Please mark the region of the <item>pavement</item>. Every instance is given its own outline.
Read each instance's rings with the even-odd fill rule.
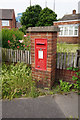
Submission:
[[[77,118],[78,116],[78,97],[77,93],[71,93],[67,95],[61,95],[57,94],[52,96],[48,95],[50,96],[44,96],[36,98],[24,98],[14,99],[10,101],[8,100],[3,100],[2,103],[2,118],[70,118],[72,116],[73,118]]]

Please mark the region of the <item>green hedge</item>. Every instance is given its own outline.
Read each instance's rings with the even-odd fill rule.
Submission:
[[[0,31],[0,35],[2,32],[2,47],[5,48],[9,48],[8,44],[8,40],[11,40],[9,41],[13,42],[14,36],[16,40],[22,40],[24,33],[16,29],[2,29],[2,31]],[[1,36],[0,38],[1,40]]]

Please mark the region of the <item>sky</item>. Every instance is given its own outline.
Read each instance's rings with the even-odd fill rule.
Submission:
[[[80,0],[55,0],[55,13],[57,14],[57,18],[61,18],[66,14],[71,14],[73,9],[77,9],[76,10],[78,14],[78,3]],[[0,9],[14,9],[15,10],[15,14],[17,17],[17,13],[21,13],[25,11],[28,6],[29,8],[30,4],[30,0],[0,0]],[[45,8],[45,4],[46,2],[44,1],[47,1],[47,7],[53,10],[54,10],[54,0],[31,0],[31,5],[35,5],[38,4],[43,8]]]

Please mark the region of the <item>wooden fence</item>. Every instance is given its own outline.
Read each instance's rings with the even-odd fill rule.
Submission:
[[[10,61],[14,63],[15,62],[19,62],[17,61],[22,62],[29,64],[31,64],[31,56],[30,52],[25,50],[26,51],[20,50],[14,50],[10,49],[2,48],[2,60],[5,61]],[[77,51],[76,53],[57,53],[57,69],[66,69],[68,67],[79,67],[80,69],[80,55]]]
[[[2,59],[5,63],[5,61],[9,61],[14,63],[15,62],[23,62],[29,64],[31,64],[31,58],[30,51],[24,50],[26,51],[20,50],[14,50],[10,49],[2,48]]]
[[[75,67],[73,68],[79,67],[80,69],[80,57],[78,60],[79,54],[78,56],[78,52],[74,53],[57,53],[57,69],[66,69],[68,67]]]

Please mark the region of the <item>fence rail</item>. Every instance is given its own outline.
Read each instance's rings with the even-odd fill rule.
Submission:
[[[26,51],[20,50],[14,50],[10,49],[2,48],[2,60],[5,61],[10,61],[14,63],[15,62],[19,62],[17,61],[22,62],[29,64],[31,64],[31,56],[30,51],[24,50]],[[68,67],[79,67],[80,69],[80,50],[79,52],[73,53],[57,53],[57,69],[66,69]]]

